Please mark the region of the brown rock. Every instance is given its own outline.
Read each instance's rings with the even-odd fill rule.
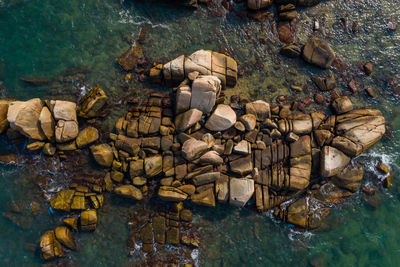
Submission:
[[[72,250],[76,250],[76,245],[74,237],[70,229],[64,226],[60,226],[55,229],[55,236],[58,241],[63,245]]]
[[[331,66],[336,57],[336,55],[327,42],[323,40],[316,37],[311,37],[307,42],[303,50],[303,56],[304,60],[321,68],[327,69]]]
[[[41,253],[41,257],[45,260],[49,260],[53,259],[57,257],[63,257],[64,255],[64,251],[61,244],[56,240],[54,231],[47,231],[41,236],[40,241]]]

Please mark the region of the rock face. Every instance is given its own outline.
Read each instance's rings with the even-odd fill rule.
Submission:
[[[316,37],[311,37],[307,42],[303,50],[303,56],[304,60],[311,64],[313,64],[321,68],[327,69],[331,66],[336,57],[336,55],[327,42],[323,40]]]
[[[206,50],[199,50],[187,57],[181,56],[163,65],[163,75],[167,83],[176,83],[180,82],[191,73],[197,72],[202,75],[212,75],[218,77],[224,85],[233,86],[236,84],[237,78],[237,65],[236,61],[229,57],[222,54]]]
[[[229,203],[232,205],[239,207],[243,207],[250,199],[253,195],[254,191],[254,180],[250,179],[242,178],[240,179],[236,178],[232,178],[230,181],[230,198]]]
[[[337,149],[333,147],[328,146],[324,146],[321,152],[321,175],[324,177],[330,177],[335,175],[341,172],[347,165],[350,161],[350,158],[344,154],[344,153]]]
[[[106,103],[108,98],[102,88],[95,86],[80,100],[80,107],[78,115],[85,118],[91,118],[96,117],[100,114],[99,113]]]
[[[9,105],[7,115],[7,119],[10,124],[10,127],[18,131],[22,134],[29,138],[39,140],[45,140],[46,138],[39,125],[39,118],[43,107],[41,103],[40,99],[36,98],[24,102],[20,101],[11,102]]]
[[[228,129],[233,126],[236,121],[236,114],[230,106],[223,104],[219,104],[214,111],[207,121],[205,125],[206,128],[212,131],[223,131]]]

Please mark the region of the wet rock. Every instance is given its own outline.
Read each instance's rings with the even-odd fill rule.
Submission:
[[[250,155],[248,156],[239,158],[239,159],[234,160],[229,163],[230,169],[233,173],[243,176],[244,176],[252,172],[253,168],[253,165],[251,156]]]
[[[10,124],[10,127],[18,131],[22,134],[31,139],[44,140],[46,139],[46,137],[40,128],[39,123],[39,119],[41,111],[43,107],[41,103],[40,99],[36,98],[24,102],[22,101],[17,101],[9,103],[7,115],[7,119]]]
[[[321,154],[321,175],[324,177],[330,177],[335,175],[341,172],[347,165],[350,161],[350,158],[344,154],[344,153],[337,149],[333,147],[328,146],[324,146],[322,149]]]
[[[177,188],[169,186],[161,186],[158,191],[158,196],[159,196],[161,200],[166,201],[178,202],[186,200],[188,196],[187,194]]]
[[[363,70],[366,75],[369,76],[371,75],[373,71],[373,67],[372,63],[368,62],[369,63],[365,63],[363,66]]]
[[[73,218],[65,218],[63,221],[64,223],[73,229],[73,230],[78,231],[78,219],[80,218],[76,217],[71,217]]]
[[[364,167],[361,165],[349,165],[339,173],[336,175],[331,179],[333,183],[337,186],[348,190],[352,192],[356,192],[359,187],[364,175]]]
[[[206,164],[219,165],[223,163],[223,159],[220,156],[216,151],[208,151],[200,157],[200,161],[198,161],[202,164]]]
[[[134,177],[132,180],[132,184],[135,186],[142,186],[146,184],[147,183],[147,179],[143,177]]]
[[[143,195],[141,191],[137,188],[131,185],[122,185],[115,188],[114,187],[114,192],[118,195],[125,197],[130,198],[137,200],[141,200],[143,199]]]
[[[112,164],[114,157],[112,149],[108,144],[101,144],[97,145],[92,145],[90,148],[92,154],[97,163],[102,166],[106,167],[110,167]]]
[[[214,207],[215,207],[215,199],[214,190],[213,188],[209,188],[209,189],[203,191],[197,194],[192,195],[191,197],[191,201],[196,204],[205,206]]]
[[[332,106],[336,114],[342,114],[350,111],[353,110],[353,106],[351,101],[350,100],[347,96],[344,96],[337,98],[332,102]]]
[[[96,117],[100,115],[99,113],[106,103],[108,98],[103,90],[98,86],[94,86],[80,101],[80,108],[78,114],[80,117],[87,118],[91,118]]]
[[[80,220],[80,229],[83,231],[93,231],[95,230],[97,226],[97,222],[98,218],[97,219],[97,214],[96,210],[87,210],[82,212],[81,211]]]
[[[316,37],[311,37],[307,42],[303,50],[303,56],[304,60],[321,68],[327,69],[331,66],[336,57],[335,53],[334,52],[326,41],[323,40]]]
[[[248,0],[247,3],[247,7],[252,10],[258,10],[272,6],[273,2],[273,0]]]
[[[289,44],[293,43],[295,39],[296,31],[297,20],[295,19],[294,19],[290,21],[280,21],[278,24],[278,28],[277,28],[279,39],[282,43]]]
[[[218,96],[221,89],[221,82],[217,77],[213,76],[200,76],[193,81],[192,85],[191,100],[190,107],[197,109],[207,114],[211,111],[215,104],[216,98]]]
[[[162,156],[158,155],[156,156],[148,157],[144,159],[144,165],[145,173],[147,177],[152,177],[157,175],[161,173],[162,172],[162,168],[163,160]]]
[[[230,106],[223,104],[219,104],[212,114],[208,119],[205,125],[206,128],[212,131],[224,131],[228,129],[233,126],[236,121],[236,114]]]
[[[1,134],[6,131],[9,126],[9,123],[7,119],[8,108],[10,101],[1,99],[0,102],[0,134]]]
[[[353,194],[352,193],[346,190],[342,189],[338,187],[333,183],[332,182],[328,182],[321,186],[318,190],[314,195],[316,199],[317,199],[322,203],[326,205],[331,204],[335,204],[340,202],[344,199],[343,198],[349,197]]]
[[[171,227],[166,233],[166,242],[169,244],[175,245],[179,245],[180,239],[180,233],[179,228],[175,227]]]
[[[193,182],[195,186],[198,186],[211,183],[214,182],[219,179],[220,175],[220,173],[218,172],[208,172],[210,173],[206,173],[198,175],[194,177],[193,178]]]
[[[314,133],[314,137],[318,145],[321,147],[325,145],[329,145],[331,142],[333,138],[333,134],[330,131],[326,130],[315,130]]]
[[[93,127],[90,126],[80,131],[76,139],[76,146],[80,148],[88,145],[98,140],[99,138],[99,133],[97,129]]]
[[[188,195],[190,196],[194,194],[195,193],[195,189],[197,189],[193,186],[194,185],[188,184],[180,186],[177,188],[182,191]]]
[[[117,60],[121,67],[126,71],[130,71],[135,69],[138,60],[144,56],[141,45],[137,42],[132,46],[123,54]]]
[[[64,251],[60,242],[56,240],[54,231],[47,231],[41,236],[40,241],[41,253],[41,257],[45,260],[50,260],[59,257],[63,257],[64,255]]]
[[[203,114],[201,110],[195,109],[191,109],[187,111],[176,116],[175,121],[176,131],[180,132],[184,131],[190,128],[198,122],[199,122]]]
[[[204,154],[208,149],[208,147],[207,143],[192,138],[186,141],[185,141],[182,147],[182,155],[186,160],[191,161],[198,158]]]
[[[39,119],[39,121],[40,127],[43,133],[47,138],[48,140],[52,140],[52,139],[54,135],[55,127],[55,123],[52,115],[50,111],[47,107],[43,107],[40,114]]]
[[[318,88],[319,90],[324,91],[328,91],[332,90],[336,88],[336,83],[335,76],[331,73],[328,74],[330,75],[326,78],[316,77],[312,77],[311,79]]]
[[[236,206],[239,207],[243,207],[250,200],[253,195],[254,191],[254,180],[245,178],[231,178],[230,181],[230,197],[229,201],[230,205]]]
[[[374,89],[370,87],[367,87],[365,90],[368,96],[370,96],[372,98],[376,99],[377,97],[377,95]]]
[[[164,244],[165,243],[166,225],[166,221],[164,217],[160,216],[157,216],[152,219],[154,234],[154,238],[156,242],[160,244]]]
[[[317,93],[315,94],[314,95],[314,101],[318,104],[323,105],[325,103],[325,99],[324,96],[318,93]]]
[[[381,194],[377,194],[369,195],[365,193],[362,193],[362,198],[367,205],[368,206],[373,209],[378,209],[381,204],[383,200]]]
[[[76,250],[76,245],[74,237],[70,229],[64,226],[60,226],[55,229],[55,236],[58,241],[63,245],[68,248],[72,250]]]

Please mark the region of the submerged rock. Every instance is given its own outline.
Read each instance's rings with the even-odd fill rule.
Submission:
[[[130,71],[135,69],[138,60],[144,56],[141,45],[137,42],[132,46],[123,54],[117,60],[121,67],[126,71]]]

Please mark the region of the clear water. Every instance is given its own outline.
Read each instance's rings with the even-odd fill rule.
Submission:
[[[5,88],[0,95],[24,99],[39,97],[75,99],[82,93],[84,84],[80,81],[40,86],[31,86],[19,80],[20,76],[52,78],[62,74],[67,68],[87,66],[89,71],[83,80],[89,85],[100,84],[111,98],[110,102],[116,102],[134,93],[141,94],[154,90],[168,90],[132,80],[129,90],[122,88],[124,74],[115,63],[115,59],[130,47],[126,35],[136,40],[142,27],[148,30],[143,50],[150,61],[164,62],[182,54],[189,54],[200,48],[216,50],[225,49],[232,50],[244,73],[236,87],[227,91],[227,95],[238,93],[253,99],[262,98],[275,103],[276,95],[285,94],[292,99],[301,99],[314,95],[312,90],[294,94],[289,88],[292,84],[311,84],[309,77],[313,75],[326,75],[324,71],[305,65],[302,61],[283,58],[278,55],[280,44],[271,32],[269,22],[261,23],[241,18],[233,14],[216,14],[204,7],[194,11],[164,3],[143,3],[139,1],[91,0],[85,1],[71,0],[67,2],[44,0],[0,0],[0,80]],[[320,231],[301,232],[273,219],[270,214],[258,214],[251,211],[223,206],[212,209],[195,207],[195,222],[201,232],[203,244],[196,259],[201,266],[270,266],[306,266],[311,263],[330,266],[397,266],[400,259],[400,192],[397,180],[400,148],[399,131],[394,129],[392,140],[384,139],[358,160],[368,168],[365,184],[377,180],[373,165],[382,160],[389,164],[394,174],[393,187],[379,192],[382,202],[378,209],[368,208],[358,191],[347,203],[334,208],[325,226]],[[387,80],[398,75],[400,55],[399,41],[400,32],[390,33],[385,29],[389,16],[400,18],[400,6],[397,0],[356,1],[329,0],[313,8],[301,10],[298,25],[297,41],[302,44],[312,33],[312,20],[319,19],[324,33],[319,33],[350,66],[346,77],[339,79],[339,92],[348,91],[345,84],[349,76],[360,78],[364,88],[371,85],[378,94],[378,101],[368,99],[363,91],[350,98],[359,106],[372,106],[382,110],[388,122],[396,129],[400,126],[398,103],[386,86]],[[41,234],[61,222],[62,216],[51,214],[41,192],[33,181],[38,169],[47,169],[37,155],[31,160],[16,166],[0,165],[0,213],[17,215],[17,225],[0,215],[0,266],[38,266],[42,264],[36,247]],[[106,208],[100,213],[100,225],[94,233],[77,235],[79,251],[68,254],[68,258],[77,265],[122,266],[139,263],[146,259],[138,253],[128,258],[127,245],[128,235],[127,214],[136,208],[134,203],[121,203],[112,199],[106,199]],[[347,17],[350,24],[356,20],[361,29],[356,34],[343,32],[341,17]],[[371,77],[363,77],[357,67],[368,60],[374,63],[375,71]],[[116,116],[121,115],[125,108],[117,105],[106,122],[111,125]],[[36,216],[31,214],[29,207],[34,200],[41,208]],[[11,212],[13,202],[27,208],[19,213]],[[69,179],[58,172],[52,172],[53,179]],[[266,89],[271,83],[278,87],[277,93]],[[267,44],[261,44],[260,37],[268,39]],[[168,248],[171,253],[180,254],[179,250]],[[1,150],[7,147],[2,139]]]

